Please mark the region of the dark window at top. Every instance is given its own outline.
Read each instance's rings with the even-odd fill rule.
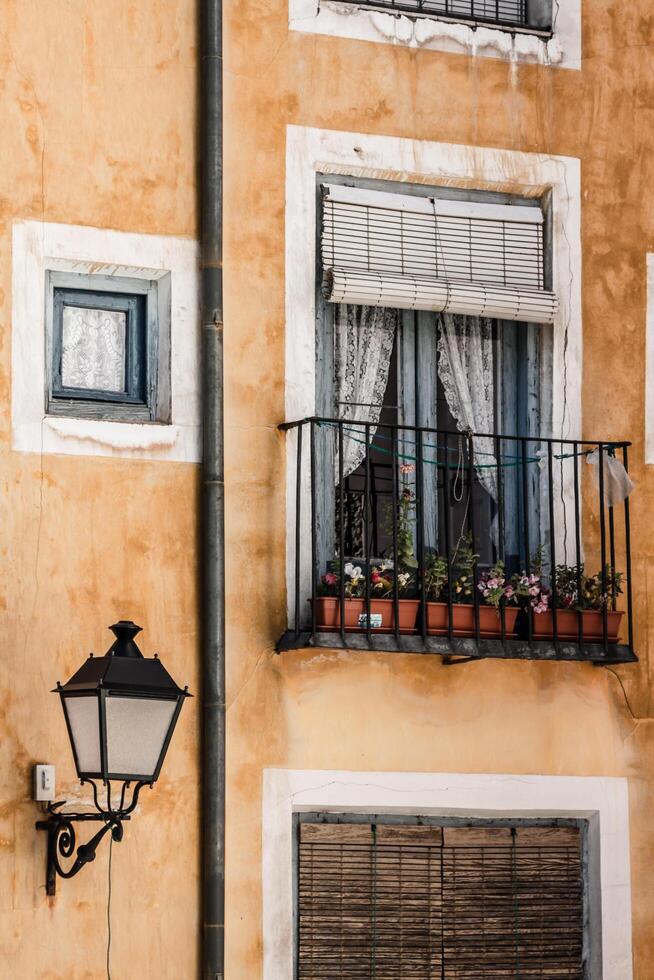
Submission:
[[[504,28],[541,31],[545,33],[551,32],[552,24],[552,0],[348,0],[356,5],[432,16],[439,18],[483,24],[497,25]]]

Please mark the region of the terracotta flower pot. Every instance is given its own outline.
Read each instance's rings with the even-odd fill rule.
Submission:
[[[328,629],[341,629],[340,601],[339,597],[319,597],[315,601],[316,627]],[[395,629],[394,599],[370,599],[370,617],[381,615],[381,626],[372,626],[373,630],[387,631]],[[366,600],[358,599],[344,599],[344,628],[366,630],[365,621],[360,619],[366,615]],[[410,631],[415,629],[419,606],[419,599],[399,599],[399,630]]]
[[[599,610],[583,610],[582,615],[582,632],[584,641],[591,642],[603,642],[604,635],[603,612]],[[558,638],[564,640],[578,640],[578,614],[575,610],[567,609],[557,609],[557,630]],[[553,638],[553,616],[551,610],[543,613],[533,613],[533,638]],[[607,611],[607,637],[609,642],[617,642],[622,618],[624,614],[622,611]]]
[[[460,637],[472,637],[476,636],[475,627],[475,615],[474,604],[453,604],[452,608],[453,618],[453,635]],[[448,631],[448,603],[436,602],[428,602],[427,607],[427,632],[432,635],[446,635]],[[485,638],[501,637],[501,613],[494,606],[480,605],[479,610],[480,637]],[[505,608],[505,636],[514,636],[518,611],[517,607],[506,607]]]

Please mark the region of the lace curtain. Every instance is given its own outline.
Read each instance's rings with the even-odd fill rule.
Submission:
[[[371,422],[370,439],[374,436],[387,384],[389,368],[397,326],[397,310],[339,303],[335,311],[334,343],[335,355],[334,365],[335,385],[338,415],[343,419],[357,419]],[[347,426],[343,434],[343,472],[344,478],[355,471],[365,457],[365,431],[363,427]],[[336,460],[336,482],[338,482],[338,454]]]
[[[62,328],[62,385],[70,388],[119,392],[125,391],[125,376],[126,316],[125,312],[64,306]]]
[[[474,432],[494,432],[494,389],[493,322],[490,318],[443,313],[441,317],[441,328],[438,341],[439,372],[448,406],[460,430],[470,429]],[[475,439],[474,459],[479,481],[495,502],[498,496],[496,463],[493,439]]]

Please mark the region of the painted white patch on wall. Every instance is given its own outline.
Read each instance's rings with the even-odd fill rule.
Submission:
[[[196,241],[168,236],[145,235],[69,225],[28,221],[13,224],[12,416],[12,444],[15,451],[107,456],[168,461],[197,462],[200,458],[199,327],[199,253]],[[156,279],[171,274],[171,425],[48,417],[45,413],[46,370],[45,357],[45,284],[47,271],[76,272],[92,275]]]
[[[533,63],[577,70],[581,69],[581,0],[554,1],[553,36],[548,40],[536,35],[480,26],[475,28],[463,23],[448,22],[431,17],[398,14],[360,7],[353,3],[344,3],[337,0],[289,0],[289,26],[291,30],[382,43],[388,43],[415,48],[472,56],[490,57],[518,63]]]
[[[553,326],[553,435],[571,439],[581,438],[581,390],[582,346],[580,161],[576,158],[293,126],[287,129],[285,254],[286,258],[286,421],[293,421],[315,415],[315,360],[316,174],[321,172],[459,186],[489,190],[505,190],[531,197],[550,192],[552,215],[552,287],[560,304]],[[292,432],[287,441],[287,586],[289,622],[293,622],[295,569],[295,474],[296,440]],[[556,527],[563,527],[562,501],[571,497],[571,488],[564,485],[562,493],[555,493]],[[301,583],[311,583],[310,556],[306,548],[301,561]],[[309,507],[303,506],[301,541],[310,541]],[[306,609],[307,588],[300,595],[302,609]],[[302,470],[308,475],[309,467],[306,458]],[[564,550],[556,549],[563,561]]]
[[[588,819],[598,837],[595,848],[598,864],[593,869],[599,893],[591,887],[590,904],[598,919],[597,966],[592,965],[592,975],[608,980],[632,980],[632,942],[628,788],[627,779],[610,777],[577,777],[495,774],[409,773],[266,769],[263,775],[262,844],[263,911],[263,980],[293,980],[293,813],[317,811],[475,817],[570,817]]]
[[[645,390],[645,464],[654,464],[654,253],[648,253],[646,257],[647,267],[647,296],[646,319],[646,367]]]

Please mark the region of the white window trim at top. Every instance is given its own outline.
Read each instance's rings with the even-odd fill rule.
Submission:
[[[646,346],[645,369],[645,464],[654,464],[654,253],[647,253],[646,258],[647,294],[646,307]]]
[[[371,9],[333,0],[289,0],[289,28],[299,32],[331,36],[469,56],[489,57],[510,62],[529,63],[580,70],[582,58],[582,29],[581,0],[553,0],[553,35],[549,40],[527,33],[512,32],[505,28],[467,25],[438,19],[434,16],[410,15]]]
[[[293,980],[293,813],[317,811],[347,813],[421,815],[426,816],[576,818],[589,820],[589,867],[591,871],[589,909],[591,924],[590,975],[605,980],[632,980],[632,939],[628,784],[624,777],[603,777],[411,772],[366,772],[319,770],[265,769],[263,776],[262,845],[263,925],[263,980]]]
[[[293,126],[287,126],[285,245],[286,319],[285,340],[286,422],[313,416],[316,410],[315,362],[317,174],[344,174],[349,176],[503,192],[536,199],[549,191],[552,216],[551,287],[559,302],[553,325],[553,380],[552,435],[567,439],[581,438],[582,324],[581,277],[581,217],[580,160],[576,158],[514,151]],[[289,621],[293,619],[295,572],[294,532],[295,526],[295,477],[296,441],[291,433],[287,439],[287,586]],[[304,541],[310,534],[308,507],[302,509]],[[311,581],[311,567],[300,567],[301,583]],[[561,515],[557,513],[557,526],[563,526]]]

